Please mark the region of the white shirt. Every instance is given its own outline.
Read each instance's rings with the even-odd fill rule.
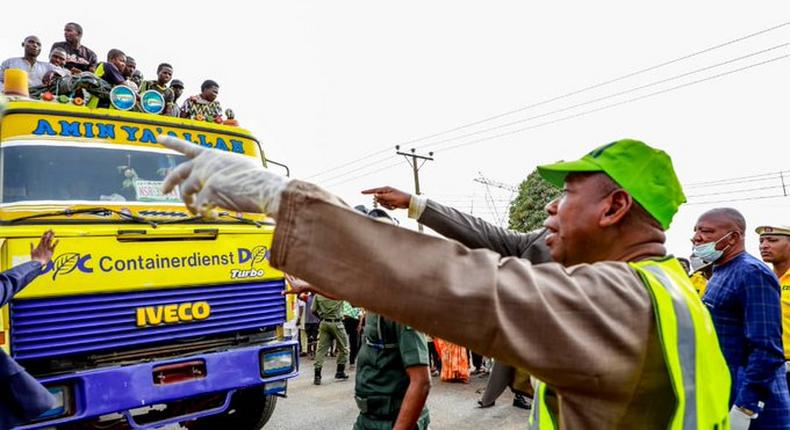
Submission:
[[[24,70],[28,75],[28,87],[41,86],[43,77],[48,71],[53,70],[53,64],[37,61],[32,66],[24,57],[8,58],[0,64],[0,84],[4,84],[4,75],[6,69],[17,69]]]

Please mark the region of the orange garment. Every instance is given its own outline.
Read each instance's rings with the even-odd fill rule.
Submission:
[[[468,356],[466,347],[456,345],[449,342],[434,338],[434,342],[439,344],[438,350],[442,352],[440,353],[442,361],[441,380],[445,382],[459,382],[468,383],[470,377]]]

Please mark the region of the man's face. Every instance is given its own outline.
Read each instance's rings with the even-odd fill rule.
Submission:
[[[171,87],[171,88],[173,91],[176,99],[178,99],[183,93],[184,89],[180,87]]]
[[[132,76],[132,75],[136,69],[136,63],[128,58],[127,59],[123,73],[124,77],[128,78]]]
[[[595,242],[595,237],[600,230],[599,223],[605,196],[600,189],[599,182],[593,175],[585,174],[570,174],[566,179],[563,195],[549,204],[546,209],[548,213],[548,218],[544,224],[549,233],[545,240],[554,260],[568,266],[593,261],[587,261],[586,252]]]
[[[50,63],[57,66],[63,67],[66,61],[66,57],[63,53],[59,51],[54,51],[50,57]]]
[[[759,241],[759,249],[762,259],[767,263],[785,263],[790,261],[790,236],[778,235],[767,235],[765,234],[760,236]]]
[[[713,215],[709,216],[702,215],[698,220],[694,227],[694,234],[691,240],[694,246],[697,246],[706,243],[719,241],[727,234],[732,232],[730,223],[718,216]],[[716,248],[720,250],[727,246],[726,239],[718,243]]]
[[[41,44],[40,40],[36,37],[27,37],[23,43],[25,57],[37,58],[40,53],[41,49]]]
[[[172,68],[168,67],[163,67],[158,73],[158,82],[162,85],[166,84],[167,83],[171,80],[173,72]]]
[[[111,62],[122,74],[125,70],[126,66],[126,57],[123,55],[118,55],[111,60]]]
[[[71,44],[75,43],[80,41],[81,36],[75,26],[71,25],[66,25],[64,29],[64,37],[67,42]]]
[[[202,97],[210,102],[215,100],[217,98],[219,89],[218,86],[212,86],[208,88],[207,88],[203,91],[202,92]]]

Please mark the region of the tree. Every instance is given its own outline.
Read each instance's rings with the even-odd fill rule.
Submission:
[[[519,194],[513,202],[510,208],[509,221],[509,228],[517,231],[528,232],[542,227],[543,223],[547,216],[544,208],[547,204],[561,195],[562,191],[558,188],[545,181],[539,174],[537,170],[533,170],[519,186]]]

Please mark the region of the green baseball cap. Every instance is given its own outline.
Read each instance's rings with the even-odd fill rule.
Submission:
[[[538,166],[538,171],[544,179],[555,186],[562,187],[567,175],[574,172],[603,172],[624,189],[651,215],[661,224],[664,230],[668,229],[674,216],[681,204],[687,201],[673,167],[670,156],[663,151],[651,147],[640,141],[629,139],[623,139],[597,148],[578,160]]]

